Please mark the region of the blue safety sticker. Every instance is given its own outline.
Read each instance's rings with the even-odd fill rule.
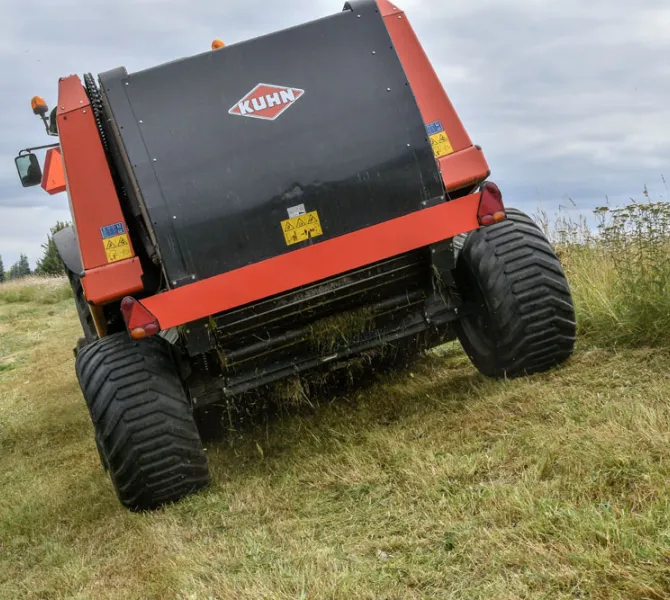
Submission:
[[[436,121],[434,122],[426,125],[426,129],[429,136],[435,135],[440,133],[444,131],[444,129],[441,122],[440,121]]]
[[[115,224],[101,227],[102,238],[105,239],[111,238],[126,233],[124,223],[120,222]]]

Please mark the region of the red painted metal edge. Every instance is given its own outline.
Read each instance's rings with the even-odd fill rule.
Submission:
[[[377,4],[413,92],[423,119],[426,125],[439,123],[448,137],[451,148],[450,154],[438,157],[444,183],[447,191],[453,191],[463,187],[463,182],[481,181],[490,171],[483,153],[474,146],[438,76],[412,26],[404,11],[388,0],[377,0]],[[449,170],[445,169],[444,159],[460,154],[459,159],[449,163]]]
[[[405,14],[396,5],[388,0],[377,0],[378,7],[382,16],[385,17],[392,15],[400,15]]]
[[[102,305],[129,295],[140,292],[143,288],[142,276],[143,272],[139,258],[135,257],[98,268],[87,270],[82,280],[82,284],[87,301],[97,305]]]
[[[377,0],[386,25],[417,101],[425,123],[441,121],[455,151],[461,150],[473,145],[436,72],[421,44],[409,20],[403,11],[387,2]]]
[[[156,317],[163,330],[197,320],[319,281],[407,252],[439,242],[478,228],[477,213],[481,194],[477,193],[310,246],[176,289],[141,300],[142,305]]]
[[[135,255],[115,185],[88,96],[78,76],[73,75],[59,80],[59,100],[57,118],[63,169],[85,275],[82,281],[87,300],[96,304],[103,304],[141,290],[142,269],[138,259],[131,260]]]
[[[116,189],[88,97],[77,75],[59,80],[58,127],[68,193],[77,231],[83,265],[86,270],[101,267],[109,264],[101,228],[121,223],[126,232],[127,228]]]
[[[490,168],[481,149],[474,146],[465,149],[443,157],[438,160],[439,167],[447,190],[451,191],[460,189],[470,184],[475,184],[482,181],[490,175]]]

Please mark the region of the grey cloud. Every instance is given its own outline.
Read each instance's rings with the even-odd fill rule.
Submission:
[[[507,186],[506,196],[527,207],[534,204],[538,197],[556,205],[569,194],[583,207],[604,202],[606,195],[623,199],[639,194],[645,182],[662,193],[660,177],[667,165],[670,143],[667,134],[670,123],[670,112],[665,101],[670,90],[665,62],[661,60],[670,44],[669,30],[654,30],[654,34],[644,27],[669,11],[659,2],[648,2],[641,11],[624,2],[581,3],[511,2],[472,3],[456,16],[445,17],[442,25],[452,24],[452,35],[441,38],[443,56],[458,56],[462,70],[471,75],[466,81],[461,77],[451,86],[447,78],[445,84],[471,134],[485,149],[496,178]],[[447,60],[434,60],[439,72],[446,72]],[[476,36],[468,24],[477,21]]]

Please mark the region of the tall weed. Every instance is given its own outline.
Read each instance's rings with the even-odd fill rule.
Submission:
[[[593,211],[595,226],[590,228],[585,217],[575,219],[564,213],[550,220],[545,213],[540,214],[539,222],[555,246],[570,282],[577,310],[580,336],[603,346],[650,347],[670,346],[670,203],[651,200],[645,187],[643,200],[633,200],[620,207],[600,206]]]

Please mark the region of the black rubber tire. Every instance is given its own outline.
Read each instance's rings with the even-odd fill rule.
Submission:
[[[94,426],[96,441],[103,463],[108,469],[117,496],[122,505],[132,511],[152,510],[181,499],[207,486],[209,482],[208,463],[192,411],[167,343],[160,336],[134,341],[124,332],[99,339],[81,350],[76,359],[76,373]]]
[[[484,375],[494,378],[513,378],[546,371],[567,361],[573,353],[576,337],[576,322],[574,306],[567,279],[557,256],[542,230],[524,213],[515,209],[507,209],[508,218],[503,222],[476,230],[468,234],[459,248],[455,276],[463,300],[473,308],[474,313],[464,315],[456,325],[456,331],[464,349],[477,369]]]

